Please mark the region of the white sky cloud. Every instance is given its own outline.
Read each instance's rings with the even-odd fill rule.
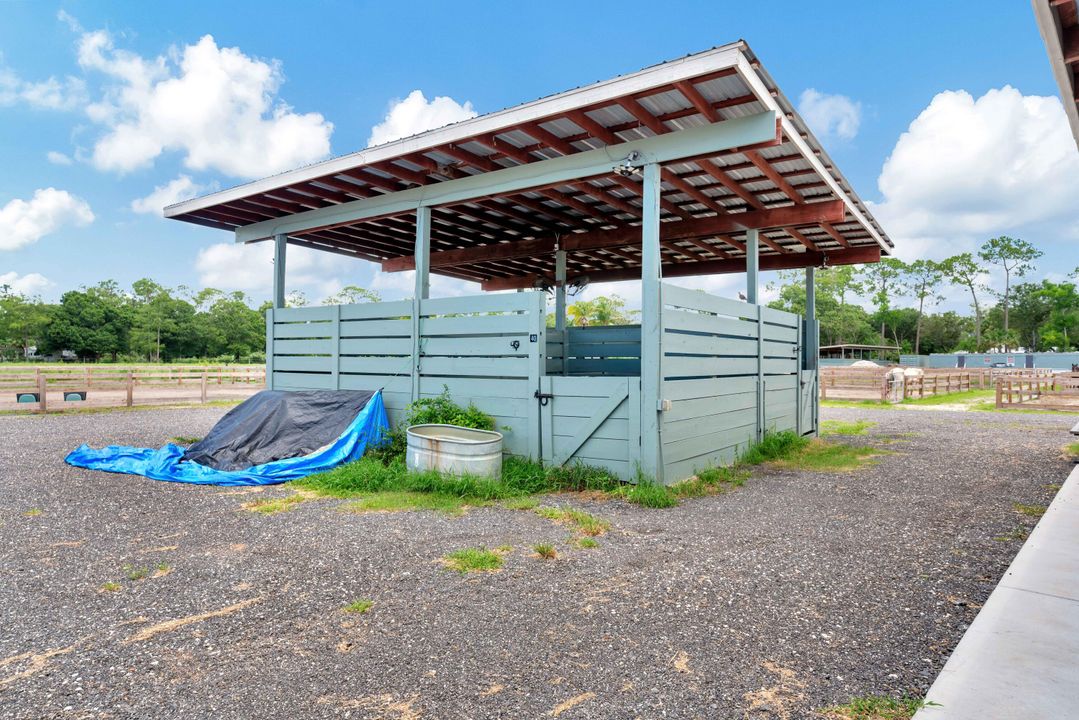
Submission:
[[[94,220],[94,215],[89,205],[83,200],[67,192],[51,188],[37,189],[30,200],[13,199],[0,208],[0,250],[14,250],[37,241],[41,238],[65,226],[86,226]]]
[[[274,250],[272,242],[241,244],[222,241],[199,250],[195,263],[201,285],[229,291],[238,290],[264,296],[269,296],[272,287]],[[341,255],[290,245],[286,254],[286,287],[288,291],[303,290],[312,304],[318,304],[324,298],[337,292],[346,284],[362,284],[355,279],[365,262],[347,260]]]
[[[379,293],[385,300],[389,300],[413,297],[415,293],[415,271],[389,272],[382,272],[376,269],[369,288]],[[477,295],[482,293],[479,284],[432,273],[430,277],[430,296],[435,298],[440,297],[455,297],[465,295]]]
[[[832,136],[847,140],[853,139],[857,135],[860,125],[862,113],[862,104],[844,95],[822,93],[810,87],[802,92],[797,110],[816,135],[823,137]]]
[[[167,152],[181,153],[184,165],[191,170],[215,170],[234,177],[253,178],[265,176],[324,158],[329,154],[333,125],[317,112],[298,114],[276,96],[283,79],[280,63],[252,58],[237,48],[220,48],[209,34],[195,44],[171,49],[169,55],[147,58],[115,46],[112,36],[104,30],[81,33],[77,58],[83,70],[101,72],[106,78],[104,94],[86,108],[89,118],[106,129],[93,145],[91,160],[97,169],[125,172],[152,165],[157,157]]]
[[[870,208],[896,243],[898,256],[907,260],[919,257],[940,258],[971,249],[992,236],[1005,233],[1022,236],[1026,230],[1042,238],[1075,242],[1079,237],[1079,160],[1061,103],[1057,97],[1026,96],[1006,85],[976,99],[963,90],[938,93],[900,138],[883,168],[877,183],[884,199]]]
[[[189,199],[203,192],[211,190],[213,186],[205,186],[197,184],[187,174],[182,174],[165,185],[155,187],[149,195],[132,201],[131,208],[135,213],[163,215],[164,207]]]
[[[9,106],[17,104],[25,104],[35,109],[58,110],[72,110],[86,102],[86,92],[85,83],[80,78],[69,76],[62,79],[51,77],[43,81],[35,82],[23,80],[12,70],[0,65],[0,106]]]
[[[24,275],[18,275],[15,271],[0,274],[0,287],[4,286],[8,286],[14,293],[25,296],[34,296],[54,284],[44,276],[38,273],[28,273]]]
[[[460,104],[450,97],[438,96],[429,101],[419,89],[412,91],[405,99],[393,101],[383,121],[373,127],[368,142],[368,146],[378,145],[478,116],[470,101]]]
[[[58,165],[70,165],[74,162],[71,157],[61,152],[55,151],[47,151],[46,158],[50,163]]]

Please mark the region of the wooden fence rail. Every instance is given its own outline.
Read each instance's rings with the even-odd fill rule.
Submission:
[[[1079,373],[1059,373],[1051,376],[1040,375],[1034,376],[1006,376],[998,378],[996,382],[996,408],[1020,407],[1079,412]]]
[[[988,388],[988,374],[977,371],[942,369],[923,369],[922,374],[905,377],[902,386],[902,396],[891,372],[894,367],[861,368],[828,366],[820,368],[820,399],[874,400],[883,403],[947,393],[968,391],[977,388]]]
[[[215,394],[242,397],[265,386],[265,371],[262,366],[212,367],[183,366],[179,367],[145,367],[119,368],[105,367],[66,368],[37,367],[0,370],[0,405],[7,407],[8,401],[12,401],[14,410],[32,410],[46,412],[50,405],[49,395],[59,393],[60,407],[76,407],[69,398],[78,393],[74,400],[86,401],[92,393],[97,406],[134,406],[137,388],[153,389],[157,394],[154,401],[164,403],[185,403],[194,401],[193,394],[196,386],[198,402],[206,403],[209,398],[211,385],[219,388]],[[34,398],[33,402],[26,402],[27,397]]]

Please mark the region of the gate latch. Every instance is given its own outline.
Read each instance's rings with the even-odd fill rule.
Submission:
[[[535,390],[534,397],[539,400],[541,406],[547,406],[550,399],[551,399],[555,396],[550,393],[543,393],[538,390]]]

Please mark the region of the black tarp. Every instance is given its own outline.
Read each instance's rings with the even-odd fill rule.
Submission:
[[[267,390],[256,394],[227,413],[211,430],[205,438],[187,448],[183,458],[218,470],[239,470],[281,459],[303,456],[333,442],[345,431],[374,395],[372,391],[279,391]]]

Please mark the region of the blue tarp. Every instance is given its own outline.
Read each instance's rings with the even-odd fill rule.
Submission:
[[[330,444],[304,456],[277,460],[239,470],[223,471],[190,461],[182,462],[185,449],[170,443],[159,449],[112,446],[96,449],[83,444],[64,459],[73,466],[102,471],[139,475],[158,480],[199,484],[234,486],[278,484],[330,469],[361,457],[368,445],[378,441],[389,424],[381,393],[377,392],[340,436]]]

